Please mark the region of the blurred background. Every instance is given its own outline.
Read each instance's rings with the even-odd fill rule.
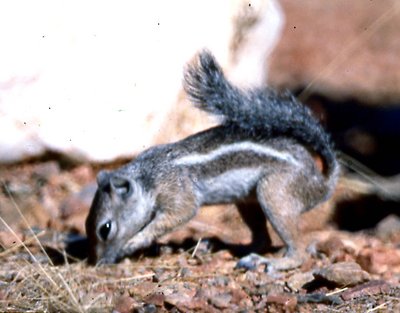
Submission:
[[[269,84],[277,87],[288,88],[299,95],[300,99],[312,106],[320,115],[333,135],[338,148],[379,173],[385,175],[397,174],[400,169],[398,144],[400,131],[399,93],[400,75],[398,54],[400,49],[400,44],[397,39],[400,29],[399,3],[395,1],[336,1],[327,3],[315,1],[294,2],[281,0],[286,19],[286,24],[280,40],[271,57]]]
[[[70,1],[0,2],[0,176],[2,180],[0,211],[11,222],[20,221],[14,205],[26,210],[30,220],[41,227],[73,230],[84,234],[83,223],[95,189],[95,175],[99,168],[112,168],[128,160],[152,145],[177,140],[211,125],[216,122],[193,108],[186,99],[181,87],[183,69],[199,50],[207,48],[215,55],[232,81],[241,86],[271,86],[280,90],[290,90],[312,109],[331,133],[338,149],[384,177],[400,173],[400,154],[398,146],[400,135],[400,3],[395,0],[380,0],[292,1],[288,0],[228,1],[160,1]],[[382,209],[373,223],[389,213]]]
[[[74,161],[108,162],[132,156],[154,144],[176,140],[207,126],[210,121],[185,102],[181,87],[183,66],[202,48],[208,48],[215,54],[231,80],[244,86],[264,85],[291,90],[304,102],[310,105],[332,133],[338,147],[381,174],[387,175],[399,172],[399,153],[397,147],[399,133],[400,63],[398,58],[400,47],[398,37],[400,30],[399,4],[394,0],[370,1],[357,0],[353,1],[338,0],[333,2],[270,0],[248,1],[168,1],[118,1],[111,3],[93,1],[64,3],[51,1],[26,2],[22,11],[19,2],[2,3],[0,10],[0,35],[2,46],[0,56],[0,163],[14,163],[51,153],[59,154]]]

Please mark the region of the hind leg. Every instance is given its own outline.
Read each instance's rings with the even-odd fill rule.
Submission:
[[[298,219],[300,214],[306,206],[307,199],[303,199],[310,191],[301,189],[307,188],[307,178],[291,172],[286,173],[274,174],[266,177],[260,181],[257,187],[257,198],[267,218],[278,235],[282,240],[286,247],[286,252],[283,258],[265,258],[253,253],[241,259],[237,265],[238,267],[253,268],[260,264],[265,264],[268,271],[281,270],[287,270],[299,267],[303,263],[304,255],[298,248],[295,241],[298,237]]]

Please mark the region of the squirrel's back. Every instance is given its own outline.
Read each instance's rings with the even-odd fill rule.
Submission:
[[[225,77],[222,70],[211,53],[205,50],[199,53],[197,60],[186,68],[184,76],[184,88],[191,101],[200,109],[223,118],[223,123],[237,127],[253,136],[264,136],[268,137],[279,136],[287,136],[294,139],[307,146],[322,156],[326,167],[327,176],[337,176],[338,166],[334,149],[329,136],[318,121],[313,115],[309,108],[301,104],[289,93],[280,94],[268,88],[258,88],[246,90],[242,90],[230,83]]]

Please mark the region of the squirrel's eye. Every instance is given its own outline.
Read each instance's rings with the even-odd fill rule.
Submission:
[[[99,234],[102,240],[105,241],[106,241],[111,230],[112,224],[113,223],[109,220],[101,226],[99,230]]]

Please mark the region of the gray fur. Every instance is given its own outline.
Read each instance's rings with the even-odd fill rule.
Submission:
[[[312,208],[329,197],[334,188],[339,170],[333,147],[327,135],[308,109],[300,104],[291,96],[281,96],[269,90],[241,91],[227,81],[218,65],[209,52],[203,51],[199,56],[196,64],[186,67],[184,88],[198,108],[224,117],[221,125],[196,134],[175,143],[152,147],[138,155],[132,162],[112,172],[101,172],[98,176],[98,189],[86,222],[86,227],[91,249],[89,261],[110,263],[148,246],[157,238],[191,219],[202,205],[232,203],[246,199],[255,194],[266,216],[288,248],[288,267],[299,263],[295,241],[297,217],[301,212]],[[322,156],[326,170],[317,170],[311,151]]]
[[[203,51],[197,59],[197,64],[188,66],[184,75],[185,81],[184,87],[190,98],[197,107],[212,114],[222,116],[225,124],[232,124],[254,137],[269,137],[283,135],[296,139],[313,149],[324,157],[329,171],[335,171],[336,163],[336,156],[330,138],[308,108],[300,103],[289,93],[280,94],[268,88],[261,88],[246,90],[241,90],[226,80],[220,67],[210,53]]]

